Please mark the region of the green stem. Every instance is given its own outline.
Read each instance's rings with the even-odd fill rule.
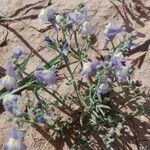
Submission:
[[[73,85],[77,95],[77,96],[80,101],[80,98],[77,86],[72,72],[70,67],[67,61],[67,57],[65,56],[64,55],[64,60],[67,68],[70,74],[72,81],[73,81]]]
[[[60,103],[64,106],[70,111],[71,111],[71,108],[59,99],[59,97],[57,97],[54,93],[50,91],[41,84],[40,83],[40,87],[42,87],[44,91],[45,91],[52,96]]]
[[[20,87],[15,90],[14,90],[10,93],[12,94],[19,93],[17,92],[24,90],[22,89],[26,89],[26,88],[31,86],[34,82],[33,80],[32,82],[30,82]]]
[[[76,31],[74,31],[74,33],[75,43],[77,47],[78,53],[81,63],[81,67],[83,67],[83,65],[82,60],[83,62],[82,57],[82,53],[79,47],[79,44],[78,43]]]
[[[100,85],[101,79],[101,77],[99,77],[97,87],[96,85],[96,90],[94,94],[92,99],[95,99],[96,95],[97,95],[100,100],[101,98],[98,92],[97,92]]]
[[[63,56],[65,63],[70,75],[73,82],[73,84],[75,91],[77,95],[77,97],[79,101],[78,102],[81,107],[82,107],[81,100],[80,101],[80,96],[77,85],[76,84],[73,74],[67,60],[68,59],[63,53]],[[78,49],[79,55],[80,53],[80,51],[79,46],[77,40],[76,32],[74,32],[75,39],[76,43],[76,45]],[[64,32],[62,29],[63,39],[64,41],[66,37]]]
[[[75,44],[76,44],[79,54],[80,52],[80,50],[78,42],[77,37],[76,31],[74,31]]]

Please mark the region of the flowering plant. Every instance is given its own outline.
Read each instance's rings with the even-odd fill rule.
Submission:
[[[48,133],[50,138],[54,140],[65,134],[66,130],[72,129],[75,135],[72,149],[85,149],[91,146],[94,141],[92,137],[96,136],[100,139],[107,149],[113,149],[112,143],[114,142],[116,137],[121,135],[122,130],[125,126],[126,118],[136,114],[133,112],[129,113],[123,110],[130,101],[136,100],[143,95],[139,91],[139,84],[131,79],[133,70],[126,55],[133,45],[134,35],[125,33],[125,26],[118,27],[113,23],[109,23],[104,31],[105,41],[105,46],[110,43],[113,45],[107,55],[94,58],[90,57],[92,42],[92,36],[95,25],[88,21],[88,11],[84,4],[80,4],[75,11],[65,9],[60,13],[50,8],[43,9],[38,16],[38,22],[46,24],[52,24],[57,35],[57,38],[46,36],[43,41],[48,45],[50,50],[56,51],[57,56],[48,61],[45,60],[43,65],[37,67],[36,71],[29,73],[26,71],[29,64],[30,60],[34,55],[32,52],[29,54],[25,53],[22,48],[18,47],[12,50],[12,56],[6,65],[6,76],[1,79],[0,83],[3,88],[0,92],[1,93],[0,97],[4,109],[12,114],[12,119],[20,128],[25,123],[31,125],[39,131],[43,136]],[[22,142],[22,132],[13,128],[15,134],[18,134],[15,137],[11,135],[9,140],[4,149],[14,149],[21,150],[26,148]],[[114,39],[117,34],[122,34],[123,38],[117,46],[114,45]],[[26,97],[24,92],[30,92],[31,96]],[[64,69],[66,73],[62,73]],[[121,101],[123,104],[119,105]]]

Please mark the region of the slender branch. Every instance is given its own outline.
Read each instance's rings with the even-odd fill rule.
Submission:
[[[85,108],[87,106],[85,102],[84,103],[84,99],[83,101],[81,97],[80,98],[80,93],[79,93],[77,85],[74,77],[69,65],[68,66],[67,58],[68,57],[64,56],[65,63],[68,70],[70,74],[71,78],[72,79],[74,88],[77,95],[78,101],[77,101],[80,106],[82,107],[83,104]]]
[[[78,43],[76,31],[74,31],[75,44],[76,44],[78,52],[79,57],[81,60],[81,67],[83,67],[82,58],[82,52],[81,51]]]
[[[71,111],[71,108],[59,99],[54,93],[50,91],[41,84],[40,83],[40,87],[44,88],[42,89],[44,90],[49,94],[52,96],[59,102],[64,106],[70,111]]]

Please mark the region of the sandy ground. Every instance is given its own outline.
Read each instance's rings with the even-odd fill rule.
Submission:
[[[46,47],[43,43],[42,40],[44,36],[50,33],[53,34],[52,30],[47,32],[48,26],[40,26],[37,22],[37,16],[41,9],[49,6],[55,9],[71,8],[72,9],[76,7],[79,1],[77,0],[24,0],[0,0],[0,10],[10,19],[9,26],[12,30],[10,31],[6,29],[0,25],[0,66],[3,66],[5,62],[10,55],[11,49],[17,46],[22,46],[27,52],[34,48],[37,52],[38,50],[47,61],[51,57],[56,54],[53,52],[48,52]],[[97,50],[101,51],[103,44],[103,31],[105,26],[108,22],[113,21],[118,25],[123,24],[126,26],[128,32],[135,30],[139,32],[139,39],[137,40],[137,44],[142,43],[150,38],[150,0],[121,0],[124,2],[119,2],[119,0],[112,0],[112,2],[109,0],[83,0],[85,3],[89,11],[90,17],[89,19],[96,25],[94,32],[97,36],[97,41],[95,45],[94,45]],[[116,146],[116,150],[137,150],[140,145],[147,147],[147,150],[150,149],[150,129],[149,120],[146,116],[142,116],[129,122],[129,127],[126,132],[128,136],[122,137],[122,144]],[[131,59],[135,61],[136,63],[135,79],[141,80],[143,84],[143,89],[148,92],[150,89],[150,50],[147,45],[143,45],[146,47],[139,48],[137,53],[131,56]],[[25,138],[25,141],[28,146],[28,150],[40,150],[41,148],[46,142],[32,127]],[[6,138],[5,134],[10,126],[9,122],[7,121],[8,117],[8,113],[2,113],[0,116],[0,149],[2,149],[2,146]],[[40,60],[34,57],[28,69],[32,71]],[[66,144],[62,144],[59,148],[54,147],[50,145],[49,150],[57,149],[61,149],[65,150],[69,149]],[[26,41],[31,45],[27,45],[25,41]],[[99,147],[98,150],[103,149]],[[138,141],[139,145],[136,145]]]

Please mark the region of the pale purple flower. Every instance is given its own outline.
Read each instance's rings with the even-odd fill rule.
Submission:
[[[4,77],[0,80],[0,84],[4,87],[9,90],[17,88],[17,79],[15,71],[13,67],[13,64],[11,62],[7,62],[6,65],[5,70],[6,68],[6,76]]]
[[[23,137],[22,136],[20,130],[16,128],[12,128],[10,129],[8,135],[9,133],[9,138],[19,139]]]
[[[120,68],[121,67],[123,62],[125,62],[125,59],[122,53],[120,52],[116,53],[113,53],[111,58],[111,62],[115,69]]]
[[[17,82],[16,78],[8,75],[7,75],[0,80],[0,84],[4,87],[9,90],[17,88]]]
[[[48,13],[47,9],[42,9],[38,16],[38,21],[41,23],[48,23]]]
[[[51,86],[57,83],[57,77],[55,68],[50,68],[52,69],[41,70],[37,70],[34,72],[34,76],[41,82],[47,85]]]
[[[8,135],[9,137],[8,141],[4,146],[4,150],[26,150],[26,146],[23,144],[21,131],[20,130],[15,128],[11,128]]]
[[[48,17],[48,21],[51,22],[52,22],[57,13],[56,11],[50,8],[48,8],[47,12],[48,10],[48,15],[47,13]]]
[[[12,50],[12,55],[18,58],[19,57],[25,54],[25,53],[22,47],[17,47]]]
[[[71,29],[72,28],[72,24],[73,22],[70,18],[71,13],[72,14],[70,10],[68,9],[64,9],[62,12],[63,18],[62,19],[60,18],[59,20],[59,16],[58,19],[58,21],[57,21],[57,17],[56,19],[56,23],[57,22],[60,22],[59,24],[63,26],[64,25],[65,25],[69,28],[67,29]],[[62,22],[59,21],[60,20],[62,20]],[[59,26],[59,25],[58,24],[58,26]]]
[[[16,104],[14,101],[9,100],[5,100],[4,102],[3,100],[3,106],[6,111],[10,111],[13,115],[15,113],[13,112],[17,109]]]
[[[60,27],[59,26],[56,22],[55,17],[56,19],[56,15],[59,14],[54,10],[50,8],[45,8],[47,9],[42,9],[39,15],[38,14],[38,19],[39,23],[43,24],[47,24],[51,23],[53,27],[54,27],[56,31],[58,31]]]
[[[16,76],[15,69],[14,71],[13,64],[9,61],[5,63],[7,64],[5,66],[6,71],[6,75],[7,74],[10,76]]]
[[[87,21],[85,22],[84,22],[81,28],[80,34],[81,33],[83,35],[91,35],[94,28],[94,25]]]
[[[110,90],[110,88],[107,82],[103,83],[101,83],[98,89],[98,93],[105,94],[107,94]]]
[[[113,66],[113,68],[115,72],[117,78],[119,82],[121,82],[125,81],[128,75],[129,71],[129,64],[126,64],[126,62],[125,58],[121,52],[117,52],[119,53],[114,53],[111,58],[111,63]]]
[[[124,65],[126,66],[122,65],[120,68],[115,71],[116,76],[118,80],[118,82],[122,82],[126,81],[129,73],[129,69],[130,69],[129,65]]]
[[[3,106],[6,111],[9,111],[13,114],[15,114],[17,109],[17,105],[16,104],[18,97],[18,96],[13,94],[9,94],[5,96],[2,103],[3,103]]]
[[[44,24],[47,23],[51,22],[53,25],[54,21],[54,18],[56,14],[56,13],[53,9],[47,8],[46,9],[42,9],[38,16],[38,21],[43,24],[44,22]]]
[[[104,66],[106,64],[102,61],[100,61],[96,59],[95,59],[90,62],[85,63],[83,64],[83,68],[81,74],[82,79],[85,80],[95,71],[99,68]]]
[[[81,23],[85,22],[88,16],[87,10],[86,6],[85,8],[84,6],[80,12],[76,10],[75,12],[71,13],[70,13],[69,17],[72,22],[75,23]]]
[[[100,61],[96,59],[95,59],[91,61],[91,65],[92,71],[96,71],[98,68],[103,67],[104,67],[105,64],[104,61]]]
[[[83,64],[83,68],[81,74],[83,80],[85,80],[90,76],[92,72],[91,64],[92,63],[88,62]]]
[[[112,40],[116,35],[120,33],[125,32],[125,27],[123,26],[118,27],[113,23],[108,23],[110,24],[106,25],[106,29],[104,30],[104,34],[107,41]]]

